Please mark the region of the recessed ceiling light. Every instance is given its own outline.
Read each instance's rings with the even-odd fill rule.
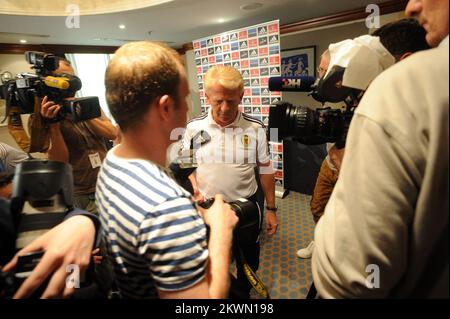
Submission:
[[[20,43],[27,43],[27,40],[23,39],[22,40],[21,38]]]
[[[224,23],[225,21],[225,19],[224,18],[220,18],[216,21],[219,23]]]
[[[127,27],[123,24],[122,24],[120,25],[119,26],[120,29],[124,29]]]
[[[249,3],[245,4],[240,7],[241,10],[253,10],[261,8],[263,5],[262,3],[254,2],[253,3]]]

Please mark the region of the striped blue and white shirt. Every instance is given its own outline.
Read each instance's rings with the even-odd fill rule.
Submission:
[[[202,280],[205,276],[208,255],[205,224],[195,207],[189,193],[184,190],[157,165],[149,161],[138,159],[125,159],[114,155],[114,148],[108,154],[104,161],[98,177],[96,195],[104,239],[106,239],[108,255],[112,262],[118,287],[125,298],[157,298],[156,289],[170,291],[182,290],[190,287]]]

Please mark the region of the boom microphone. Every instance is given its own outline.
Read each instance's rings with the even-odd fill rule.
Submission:
[[[311,86],[316,82],[316,78],[312,76],[301,76],[297,77],[273,77],[269,78],[269,91],[281,91],[302,92],[309,92],[312,90]]]

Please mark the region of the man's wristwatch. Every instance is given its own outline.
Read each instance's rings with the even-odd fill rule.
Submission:
[[[276,213],[278,209],[277,207],[273,207],[267,206],[265,207],[267,212],[268,209],[268,211],[272,211],[272,212]]]

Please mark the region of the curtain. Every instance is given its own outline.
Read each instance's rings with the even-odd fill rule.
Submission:
[[[114,122],[108,108],[105,97],[104,77],[107,66],[112,56],[111,54],[65,54],[67,60],[71,62],[76,74],[82,80],[82,88],[78,91],[76,97],[98,96],[100,105],[104,114],[111,120]]]

